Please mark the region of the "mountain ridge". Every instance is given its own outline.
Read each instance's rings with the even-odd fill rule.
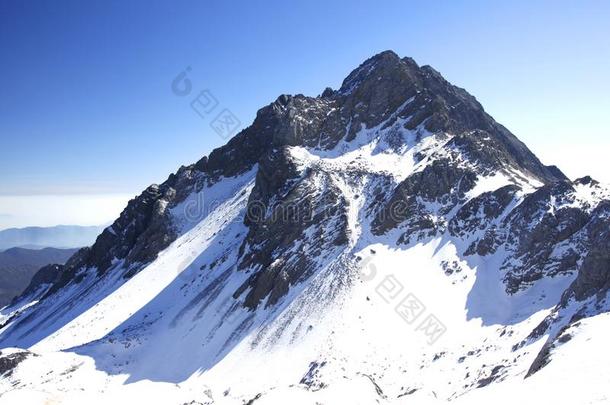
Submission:
[[[32,278],[44,265],[55,263],[63,263],[78,249],[62,249],[52,248],[30,249],[15,247],[0,252],[0,308],[10,303],[12,299],[23,293]]]
[[[484,111],[474,97],[444,80],[439,72],[387,51],[367,60],[347,76],[339,90],[326,89],[319,97],[283,95],[259,110],[252,125],[193,165],[183,166],[160,185],[152,185],[130,202],[117,220],[100,234],[93,246],[79,250],[66,264],[34,282],[20,299],[2,312],[1,347],[19,346],[25,357],[14,378],[29,379],[24,367],[54,368],[44,363],[45,354],[61,351],[60,365],[88,364],[68,374],[94,379],[121,394],[124,374],[130,383],[171,382],[184,391],[185,399],[211,403],[278,402],[277,396],[332,400],[349,397],[356,386],[365,402],[397,403],[403,398],[458,400],[525,380],[551,378],[554,355],[571,349],[569,339],[580,340],[608,309],[608,240],[610,191],[589,177],[570,181],[554,166],[544,166],[526,146]],[[204,381],[212,394],[192,393]],[[59,377],[57,385],[73,393],[75,388]]]
[[[94,242],[96,236],[103,230],[103,226],[58,225],[49,227],[38,227],[34,226],[21,228],[9,228],[0,230],[0,251],[14,247],[25,247],[29,246],[62,248],[72,248],[86,246]]]

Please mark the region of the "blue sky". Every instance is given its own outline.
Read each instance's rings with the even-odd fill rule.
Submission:
[[[523,140],[546,163],[558,164],[571,178],[589,173],[605,182],[610,182],[605,155],[609,149],[610,107],[610,3],[602,1],[533,1],[513,2],[385,1],[231,2],[189,1],[61,1],[1,2],[0,7],[0,89],[0,227],[32,224],[34,220],[12,203],[14,196],[43,197],[59,195],[74,199],[84,195],[115,198],[118,207],[150,183],[162,181],[182,164],[192,163],[225,141],[208,126],[212,117],[200,118],[189,106],[190,97],[179,97],[171,92],[171,81],[189,65],[194,94],[208,88],[222,107],[231,110],[246,127],[259,109],[283,93],[319,94],[326,86],[337,88],[345,76],[366,58],[387,48],[436,68],[449,80],[471,92],[495,118]],[[47,223],[71,221],[69,215],[47,217]],[[92,215],[89,222],[103,220]]]

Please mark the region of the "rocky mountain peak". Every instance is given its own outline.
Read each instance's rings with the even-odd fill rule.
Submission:
[[[269,158],[284,150],[283,158],[274,163],[274,173],[257,177],[255,191],[265,190],[270,177],[282,172],[294,173],[290,155],[282,148],[294,146],[320,151],[332,151],[342,142],[350,144],[362,130],[380,134],[392,127],[392,132],[410,131],[415,133],[436,135],[447,141],[446,147],[454,153],[460,152],[475,166],[468,168],[445,157],[424,169],[423,176],[407,178],[391,201],[403,202],[405,190],[409,190],[412,200],[418,193],[439,198],[453,190],[460,190],[456,198],[463,198],[468,189],[474,187],[476,175],[501,171],[518,171],[546,183],[567,179],[557,168],[544,166],[518,139],[486,113],[473,96],[446,81],[439,72],[428,66],[420,66],[410,57],[401,58],[393,51],[384,51],[368,59],[348,75],[338,91],[327,90],[319,97],[282,94],[273,102],[259,110],[253,123],[234,137],[195,164],[181,169],[161,185],[152,185],[130,203],[114,224],[103,232],[92,247],[80,253],[72,265],[67,265],[61,280],[52,291],[69,282],[83,264],[105,272],[116,258],[136,267],[127,274],[133,274],[142,264],[152,260],[178,236],[170,220],[168,209],[180,203],[194,190],[200,190],[204,183],[209,186],[222,179],[245,173],[258,164],[262,171],[269,165]],[[376,233],[397,226],[397,218],[374,221]],[[395,136],[387,143],[397,150],[406,146],[406,138]],[[416,207],[411,200],[409,207],[416,212]],[[420,151],[416,159],[423,159]],[[438,155],[428,159],[441,159]]]
[[[196,168],[208,174],[216,176],[231,176],[248,170],[273,148],[284,146],[301,146],[323,150],[332,150],[342,141],[351,142],[361,130],[393,125],[398,119],[403,121],[402,126],[409,130],[421,130],[431,133],[445,133],[473,138],[473,133],[479,139],[469,143],[474,147],[500,148],[505,155],[500,161],[514,164],[545,183],[566,178],[558,169],[544,166],[516,137],[487,114],[475,98],[464,90],[446,81],[441,74],[428,65],[420,67],[412,58],[401,58],[393,51],[384,51],[368,59],[347,76],[339,90],[335,91],[328,88],[318,98],[301,95],[280,95],[275,101],[259,110],[253,123],[222,147],[217,149],[197,163]]]
[[[413,73],[419,69],[418,65],[410,58],[401,59],[397,54],[392,51],[388,50],[373,56],[365,61],[348,75],[344,80],[338,92],[343,95],[349,94],[354,91],[357,87],[361,85],[368,80],[391,80],[393,76],[404,75],[411,71]]]

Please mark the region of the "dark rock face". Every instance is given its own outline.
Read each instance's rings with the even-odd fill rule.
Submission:
[[[408,100],[413,99],[399,114],[404,117],[412,117],[407,125],[411,130],[422,124],[431,132],[449,132],[458,133],[472,129],[494,130],[491,118],[485,114],[480,104],[464,90],[450,84],[436,71],[428,66],[419,67],[411,58],[400,59],[394,52],[385,51],[367,60],[345,79],[338,93],[338,97],[344,96],[346,106],[352,117],[358,113],[358,119],[352,122],[352,131],[357,131],[362,123],[368,127],[376,126],[387,118],[387,112],[394,112]]]
[[[49,294],[53,293],[71,281],[79,281],[77,273],[83,268],[95,268],[99,275],[102,275],[112,267],[113,260],[124,260],[127,267],[149,262],[155,258],[157,253],[169,245],[177,236],[166,213],[167,204],[175,195],[175,191],[167,185],[161,187],[154,185],[148,188],[138,197],[130,201],[118,219],[109,227],[105,229],[92,246],[81,250],[67,263],[57,283],[49,290]]]
[[[373,233],[380,235],[406,221],[406,234],[411,234],[419,231],[428,230],[435,233],[438,227],[442,230],[445,226],[444,222],[439,223],[432,219],[432,213],[425,208],[424,201],[437,202],[445,206],[445,210],[449,210],[463,198],[466,192],[474,187],[477,177],[476,172],[460,167],[445,159],[438,159],[427,166],[420,172],[414,173],[398,185],[394,191],[392,196],[377,214],[372,224]]]
[[[152,185],[135,198],[129,201],[127,206],[116,221],[102,232],[91,247],[83,248],[71,257],[65,265],[59,269],[59,273],[46,293],[47,297],[72,282],[80,282],[88,269],[94,269],[100,277],[114,267],[113,261],[123,261],[126,270],[124,277],[131,277],[145,264],[155,259],[158,253],[175,240],[178,234],[169,214],[169,209],[184,200],[191,192],[200,190],[203,186],[203,176],[194,166],[180,168],[176,174],[170,175],[167,181],[160,185]]]
[[[574,205],[573,186],[586,185],[593,188],[595,194],[602,190],[597,182],[589,178],[576,180],[570,185],[561,184],[551,188],[546,187],[533,194],[531,201],[543,206],[540,201],[548,198],[572,205],[551,213],[547,212],[530,228],[540,230],[535,232],[536,236],[524,238],[534,251],[529,251],[524,255],[534,263],[524,271],[518,268],[507,275],[509,278],[508,287],[518,290],[543,277],[551,277],[556,274],[567,273],[576,274],[575,279],[562,295],[558,304],[551,312],[531,333],[527,340],[536,340],[548,333],[549,337],[529,369],[527,378],[547,365],[552,360],[552,351],[571,339],[573,329],[577,328],[581,319],[608,311],[607,297],[610,287],[610,201],[606,199],[601,201],[594,207],[589,200],[580,202],[580,210]],[[563,255],[549,254],[553,243],[556,250],[564,251]],[[549,241],[542,241],[538,232],[543,232]]]
[[[15,353],[7,354],[6,355],[0,352],[0,376],[9,377],[17,366],[26,359],[33,354],[27,351],[23,351]]]
[[[252,309],[256,308],[262,300],[268,297],[267,306],[273,305],[288,292],[289,287],[309,277],[315,270],[315,258],[327,255],[333,251],[333,246],[340,246],[347,243],[347,221],[345,215],[345,207],[349,204],[330,180],[328,174],[309,171],[300,174],[286,149],[282,148],[275,151],[261,161],[254,188],[249,198],[247,213],[245,220],[250,229],[240,249],[242,258],[239,264],[239,269],[253,272],[247,281],[234,293],[236,299],[247,291],[244,301],[245,306]],[[315,184],[318,180],[326,183],[325,191],[321,193]]]
[[[495,253],[502,246],[509,254],[500,269],[504,274],[508,293],[514,293],[526,288],[542,278],[575,273],[584,267],[583,259],[589,254],[597,251],[596,246],[602,246],[607,235],[600,231],[593,230],[603,228],[605,203],[600,204],[594,211],[587,202],[577,202],[575,188],[579,183],[575,182],[562,181],[546,185],[528,195],[504,217],[500,216],[515,197],[518,187],[508,186],[491,193],[485,193],[465,204],[457,213],[449,225],[449,230],[452,235],[465,238],[477,231],[483,232],[483,237],[475,238],[464,254],[469,255],[477,254],[483,256]],[[592,266],[599,267],[599,263]],[[594,258],[592,263],[597,263]]]
[[[567,179],[557,168],[544,166],[527,148],[523,143],[486,113],[476,99],[464,90],[449,83],[435,70],[428,66],[419,67],[411,58],[400,59],[394,52],[386,51],[367,60],[347,77],[338,93],[338,100],[343,102],[343,110],[351,117],[350,134],[353,136],[363,123],[367,127],[375,126],[387,119],[390,114],[397,110],[397,117],[410,118],[405,126],[411,130],[421,125],[431,133],[451,133],[460,136],[455,140],[456,144],[480,142],[486,147],[479,149],[469,146],[467,151],[475,153],[480,149],[487,160],[501,155],[545,182]],[[406,103],[402,110],[397,108]]]
[[[516,137],[486,114],[476,99],[464,90],[449,83],[437,72],[429,66],[420,67],[410,58],[399,58],[394,52],[385,51],[367,60],[347,77],[338,91],[327,90],[319,97],[282,95],[274,102],[258,111],[257,116],[252,125],[241,132],[224,146],[215,150],[196,164],[195,168],[213,177],[230,177],[248,170],[273,148],[284,146],[302,146],[332,149],[343,139],[350,141],[362,127],[372,128],[391,118],[409,118],[405,126],[410,129],[420,126],[433,133],[449,132],[469,139],[471,143],[478,139],[487,144],[490,138],[498,145],[502,145],[502,156],[545,182],[566,179],[558,169],[544,166]],[[488,153],[494,154],[495,145],[486,149]],[[393,124],[391,119],[386,125]]]
[[[511,202],[515,199],[515,195],[519,188],[517,185],[508,185],[491,192],[486,192],[472,199],[462,206],[451,220],[448,229],[451,235],[463,238],[474,233],[488,228],[493,220],[501,216]]]
[[[610,201],[606,201],[598,206],[591,216],[592,218],[591,222],[587,224],[586,231],[589,247],[587,252],[582,261],[577,277],[562,299],[562,305],[567,305],[567,301],[571,298],[581,301],[592,296],[597,295],[602,298],[606,295],[610,288]]]
[[[610,200],[598,183],[591,179],[584,178],[573,182],[561,181],[545,185],[527,195],[519,202],[520,187],[508,186],[491,193],[484,193],[465,204],[456,214],[449,226],[449,231],[453,236],[469,240],[474,234],[474,240],[464,254],[486,256],[502,249],[506,257],[499,270],[503,275],[507,294],[514,294],[528,289],[540,280],[562,276],[573,276],[574,280],[551,312],[531,333],[524,341],[514,347],[519,348],[548,334],[548,339],[531,365],[526,377],[531,376],[552,361],[553,350],[570,340],[572,335],[572,329],[578,327],[580,319],[609,310],[607,298],[610,287]],[[477,233],[483,232],[483,237],[476,237]]]
[[[584,183],[578,182],[560,181],[545,185],[527,195],[518,204],[518,193],[523,192],[517,185],[509,185],[492,192],[486,192],[470,200],[459,209],[449,223],[448,230],[452,236],[472,241],[464,252],[465,256],[476,255],[485,256],[495,253],[501,246],[508,254],[500,269],[503,273],[508,293],[513,294],[528,287],[541,278],[574,273],[585,268],[584,258],[591,254],[591,266],[596,269],[598,276],[593,276],[595,288],[601,288],[599,277],[604,278],[603,263],[604,242],[608,235],[601,230],[607,228],[605,209],[607,202],[602,202],[594,209],[588,201],[578,201],[575,186],[584,185],[599,187],[592,181]],[[587,276],[583,274],[579,279],[584,283],[575,290],[582,292],[579,297],[586,295]],[[593,189],[591,193],[601,192]]]
[[[291,157],[287,147],[280,147],[263,156],[259,162],[259,168],[257,173],[255,186],[249,197],[249,208],[248,213],[245,218],[245,223],[255,225],[265,218],[265,212],[276,195],[285,195],[299,178],[301,174]]]
[[[507,292],[515,292],[545,276],[553,276],[576,271],[578,263],[582,256],[591,246],[591,241],[587,240],[585,225],[591,220],[591,213],[569,204],[574,203],[574,187],[568,182],[559,182],[544,187],[527,196],[522,203],[504,220],[503,228],[510,228],[511,232],[506,237],[507,248],[521,261],[519,265],[512,264],[510,258],[503,264],[502,269],[506,271]],[[563,253],[553,253],[562,246],[567,246]]]
[[[164,220],[164,205],[166,201],[172,198],[173,190],[168,187],[162,190],[154,184],[148,188],[137,198],[129,202],[126,208],[112,226],[104,230],[91,249],[87,264],[96,266],[99,272],[103,272],[109,268],[113,258],[122,259],[127,259],[128,263],[144,262],[153,258],[151,253],[167,245],[167,241],[171,238],[171,231]],[[143,245],[148,244],[149,241],[158,248],[147,251],[143,249]]]

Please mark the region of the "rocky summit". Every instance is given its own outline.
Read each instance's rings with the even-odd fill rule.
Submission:
[[[283,95],[258,111],[253,124],[194,164],[182,167],[162,184],[150,186],[130,202],[117,220],[103,231],[92,246],[80,250],[64,265],[43,268],[19,298],[1,311],[0,359],[4,397],[23,402],[32,397],[79,403],[101,398],[102,403],[130,398],[175,404],[368,403],[486,403],[491,400],[529,400],[533,394],[561,404],[575,393],[555,383],[564,380],[586,388],[591,401],[605,396],[607,355],[600,356],[610,324],[608,294],[610,286],[610,189],[588,177],[571,181],[556,166],[546,166],[507,129],[495,121],[468,92],[447,82],[438,71],[387,51],[371,57],[349,74],[337,91],[327,87],[319,96]]]

